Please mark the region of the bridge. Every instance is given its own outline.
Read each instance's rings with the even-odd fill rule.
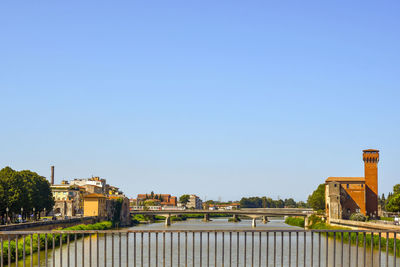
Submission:
[[[286,208],[253,208],[255,209],[247,208],[249,209],[229,210],[139,210],[131,211],[132,215],[138,214],[145,215],[157,215],[165,217],[165,225],[170,227],[171,221],[170,217],[175,216],[189,214],[204,214],[204,221],[209,221],[210,214],[221,214],[232,215],[235,220],[240,216],[244,216],[252,218],[252,226],[256,227],[256,218],[262,218],[263,223],[268,223],[268,217],[298,216],[308,218],[306,217],[313,213],[312,209]]]

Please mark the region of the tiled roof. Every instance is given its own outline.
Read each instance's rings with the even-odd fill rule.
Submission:
[[[107,197],[102,194],[93,193],[91,194],[85,195],[84,198],[105,198]]]
[[[325,182],[356,182],[365,182],[365,178],[363,177],[328,177]]]

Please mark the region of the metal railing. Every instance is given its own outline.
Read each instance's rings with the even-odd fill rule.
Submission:
[[[400,233],[383,231],[313,230],[255,230],[133,230],[111,231],[34,231],[0,232],[1,249],[0,254],[1,266],[15,266],[16,261],[18,266],[164,266],[274,266],[398,266],[399,240]]]

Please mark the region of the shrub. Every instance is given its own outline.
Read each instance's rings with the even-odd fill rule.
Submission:
[[[360,221],[365,222],[367,219],[363,214],[359,213],[354,213],[350,216],[350,220],[356,221]]]
[[[296,226],[304,228],[304,218],[302,217],[288,217],[285,219],[285,223],[292,226]]]

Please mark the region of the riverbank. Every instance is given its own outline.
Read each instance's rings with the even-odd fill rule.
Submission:
[[[1,235],[1,238],[3,238],[3,254],[4,264],[8,259],[9,246],[10,248],[10,253],[11,261],[14,262],[16,258],[16,249],[18,246],[18,258],[22,259],[24,247],[24,240],[25,242],[25,255],[27,256],[31,254],[31,249],[33,254],[39,250],[37,248],[44,249],[46,244],[46,237],[47,239],[47,248],[53,248],[53,238],[56,247],[60,246],[60,239],[64,244],[67,240],[68,234],[60,234],[54,235],[46,234],[33,234],[20,239],[19,238],[17,243],[15,240],[8,241],[4,241],[5,236]],[[112,229],[112,222],[108,221],[91,224],[83,224],[65,228],[59,229],[57,230],[107,230]],[[70,241],[75,240],[75,235],[69,235]],[[82,237],[82,234],[77,234],[76,237],[78,239]]]
[[[364,241],[367,247],[371,247],[371,243],[376,250],[379,246],[379,235],[377,234],[372,235],[368,233],[367,234],[361,233],[353,233],[343,232],[343,242],[348,242],[350,238],[351,244],[357,244],[357,242],[360,247],[364,246]],[[313,215],[309,217],[309,223],[308,228],[318,230],[352,230],[351,228],[345,227],[334,226],[327,224],[321,220],[318,216]],[[388,238],[384,236],[381,236],[381,244],[385,244],[381,246],[382,251],[386,251],[386,245],[387,240],[388,242],[389,253],[394,253],[395,248],[398,256],[400,252],[400,242],[396,242],[396,248],[394,242],[394,238]],[[296,217],[289,217],[285,219],[285,223],[292,226],[296,226],[304,228],[304,218]],[[329,233],[323,233],[331,238],[334,238],[335,234],[331,232]],[[342,237],[340,233],[336,233],[336,240],[341,240]]]

